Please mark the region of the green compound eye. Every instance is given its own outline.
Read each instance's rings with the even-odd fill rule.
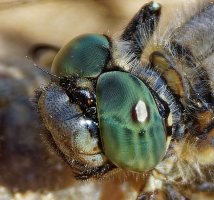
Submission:
[[[141,172],[149,170],[155,167],[162,159],[166,150],[166,133],[162,118],[161,117],[154,99],[146,85],[138,78],[128,73],[115,71],[102,74],[98,79],[96,91],[97,99],[97,107],[100,130],[104,151],[107,156],[116,166],[136,172]]]
[[[67,76],[78,75],[82,77],[97,77],[101,73],[103,68],[105,67],[108,62],[110,53],[109,50],[110,46],[109,42],[105,36],[96,34],[85,34],[87,35],[82,35],[72,40],[63,48],[59,52],[54,59],[51,72],[56,75],[63,76]]]

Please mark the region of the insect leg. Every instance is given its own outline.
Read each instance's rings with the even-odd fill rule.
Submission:
[[[188,48],[175,42],[171,44],[171,48],[178,59],[185,59],[186,65],[188,68],[192,68],[193,70],[192,69],[193,74],[191,75],[195,74],[193,78],[188,77],[186,78],[187,80],[190,84],[192,92],[191,97],[193,99],[200,101],[201,106],[198,107],[202,110],[209,108],[212,108],[214,104],[214,99],[211,87],[209,83],[209,77],[207,72],[202,66],[198,65],[191,52]]]
[[[155,30],[157,25],[158,24],[161,12],[161,5],[158,3],[154,2],[150,2],[142,7],[140,10],[134,17],[128,25],[124,31],[121,36],[121,39],[125,41],[130,42],[130,51],[132,51],[137,59],[140,59],[141,54],[146,44]],[[140,31],[141,33],[143,31],[144,32],[144,36],[142,39],[142,35],[139,35]]]
[[[170,43],[170,48],[174,55],[172,56],[180,60],[184,60],[184,64],[187,66],[185,72],[187,73],[186,77],[189,81],[191,85],[194,95],[191,99],[197,99],[200,104],[202,109],[213,108],[214,103],[214,99],[210,84],[210,79],[209,75],[205,69],[207,65],[202,63],[206,58],[214,53],[214,44],[213,46],[214,36],[213,34],[214,30],[214,20],[213,22],[214,14],[214,5],[212,2],[200,12],[189,20],[185,25],[175,30],[175,31],[172,35],[172,39]]]
[[[138,195],[137,200],[149,200],[168,199],[173,199],[190,200],[183,194],[181,194],[181,193],[173,184],[165,183],[160,180],[156,179],[152,174],[147,181],[146,185],[140,191]]]

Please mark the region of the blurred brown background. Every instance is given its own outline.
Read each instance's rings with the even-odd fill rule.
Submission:
[[[104,200],[135,199],[138,191],[143,183],[143,177],[137,177],[125,174],[121,174],[110,179],[102,181],[78,182],[73,179],[69,167],[47,148],[42,138],[42,132],[44,127],[41,126],[36,112],[33,108],[31,97],[33,96],[34,90],[47,82],[49,77],[34,67],[25,57],[27,55],[34,59],[35,62],[47,69],[50,67],[52,60],[58,49],[74,37],[80,34],[87,33],[106,33],[109,35],[118,35],[123,29],[131,18],[140,8],[147,1],[141,0],[81,0],[77,1],[73,0],[34,0],[24,1],[2,0],[0,3],[0,200],[41,199],[49,200],[68,199],[99,199]],[[173,13],[184,5],[184,0],[169,1],[165,0],[158,0],[163,6],[163,23],[167,23]]]
[[[5,56],[8,49],[10,57],[12,52],[17,55],[17,53],[25,55],[28,50],[34,45],[43,43],[47,44],[51,44],[59,47],[67,43],[73,37],[83,33],[101,33],[114,34],[120,32],[126,25],[130,19],[139,9],[142,5],[149,1],[141,0],[134,0],[136,1],[128,0],[125,1],[121,0],[81,0],[77,1],[73,0],[38,0],[20,1],[4,0],[0,2],[0,35],[1,41],[6,45],[0,51],[0,57]],[[159,0],[158,2],[162,3],[163,7],[163,17],[169,14],[175,13],[178,10],[185,5],[183,0],[169,1],[171,0]],[[185,4],[191,4],[194,0],[187,2]]]

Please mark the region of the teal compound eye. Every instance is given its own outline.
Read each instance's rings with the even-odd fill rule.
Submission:
[[[54,59],[51,70],[52,73],[59,76],[64,76],[68,77],[72,76],[91,77],[97,77],[101,73],[103,68],[105,67],[109,60],[110,53],[109,48],[110,48],[110,44],[108,40],[104,35],[94,34],[85,34],[73,39],[64,47],[60,50]]]
[[[98,79],[96,91],[97,99],[97,110],[101,137],[104,151],[107,157],[117,166],[130,171],[141,172],[149,170],[155,167],[162,159],[166,151],[166,129],[157,107],[156,103],[151,93],[145,84],[138,78],[128,73],[115,71],[102,74]]]

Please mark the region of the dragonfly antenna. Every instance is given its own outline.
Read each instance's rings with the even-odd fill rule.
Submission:
[[[31,60],[33,59],[28,56],[25,57],[33,64],[33,66],[39,69],[43,72],[55,78],[60,79],[61,79],[59,76],[52,74],[46,70],[39,66],[35,63],[33,62],[35,61]]]

